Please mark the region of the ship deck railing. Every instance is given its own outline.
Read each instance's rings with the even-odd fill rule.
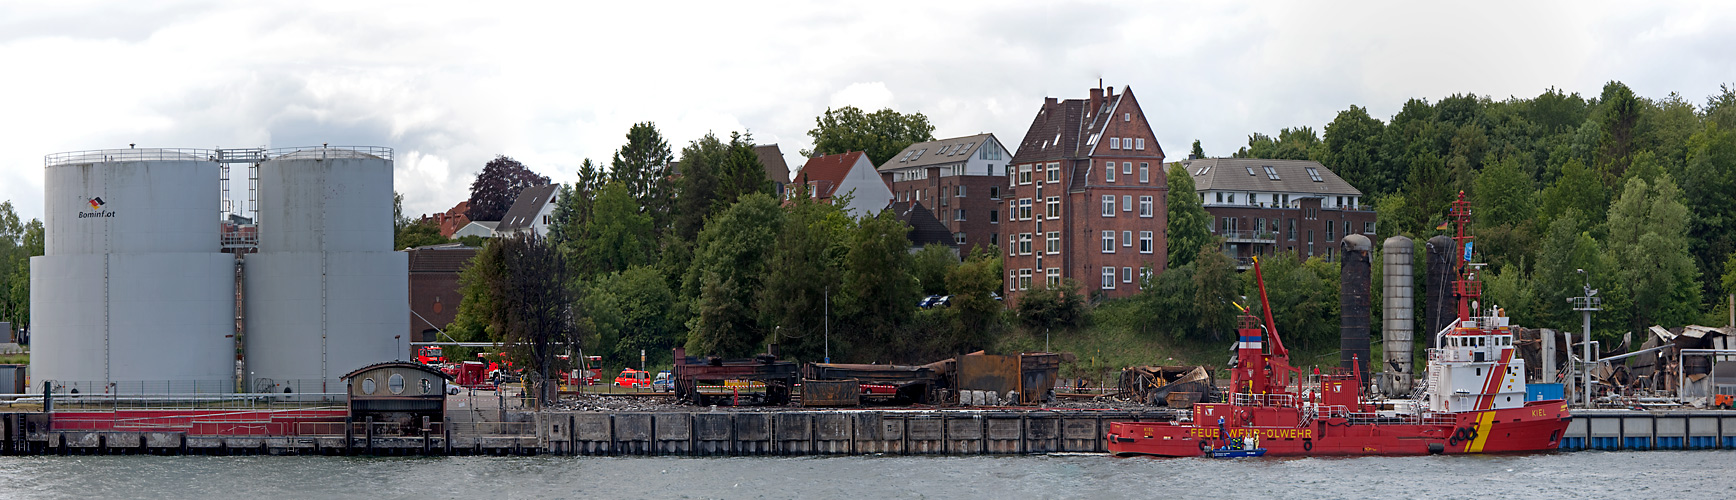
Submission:
[[[1297,405],[1297,400],[1296,396],[1289,394],[1266,394],[1234,393],[1232,396],[1232,403],[1241,406],[1264,406],[1293,407]]]

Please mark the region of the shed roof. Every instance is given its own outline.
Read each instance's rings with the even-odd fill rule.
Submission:
[[[377,369],[390,367],[415,369],[439,376],[448,380],[452,380],[451,376],[435,368],[419,363],[404,361],[390,361],[367,365],[352,371],[340,377],[343,380],[347,380],[364,372]]]

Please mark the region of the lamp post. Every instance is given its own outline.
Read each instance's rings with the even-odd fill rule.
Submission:
[[[829,285],[823,289],[823,312],[824,336],[824,362],[830,365],[829,346]]]

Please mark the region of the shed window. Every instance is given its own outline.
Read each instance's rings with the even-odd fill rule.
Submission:
[[[400,394],[405,390],[405,384],[404,377],[400,374],[392,374],[388,380],[388,388],[392,394]]]
[[[375,381],[371,377],[363,379],[362,384],[362,390],[364,394],[373,394],[377,387]]]

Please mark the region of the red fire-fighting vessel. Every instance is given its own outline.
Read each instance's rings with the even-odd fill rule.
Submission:
[[[1458,315],[1452,325],[1435,336],[1433,349],[1428,350],[1428,376],[1421,400],[1374,401],[1364,397],[1359,362],[1347,372],[1326,373],[1307,383],[1301,370],[1291,366],[1283,343],[1275,328],[1257,260],[1254,267],[1264,313],[1264,324],[1247,312],[1241,317],[1231,399],[1224,403],[1195,404],[1190,414],[1172,422],[1112,422],[1106,434],[1108,451],[1116,455],[1207,456],[1233,442],[1240,447],[1265,449],[1267,456],[1348,455],[1405,455],[1540,451],[1556,449],[1571,417],[1563,400],[1525,401],[1524,360],[1515,358],[1512,327],[1501,313],[1476,311],[1481,285],[1468,263],[1473,245],[1465,231],[1471,211],[1461,192],[1450,213],[1457,227],[1455,242],[1463,258],[1456,258]]]

